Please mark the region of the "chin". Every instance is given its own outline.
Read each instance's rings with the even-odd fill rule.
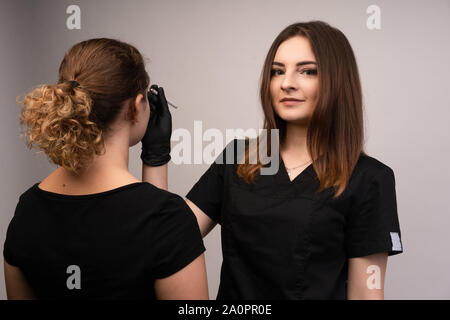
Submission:
[[[291,119],[285,120],[286,123],[294,125],[308,126],[309,122],[310,122],[310,118],[298,118],[296,119]]]
[[[279,112],[278,114],[281,119],[289,123],[298,124],[304,124],[309,122],[311,118],[312,117],[308,114],[304,114],[304,112]]]

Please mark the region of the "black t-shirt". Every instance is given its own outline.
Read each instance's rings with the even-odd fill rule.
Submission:
[[[369,156],[360,156],[344,193],[336,199],[332,199],[333,192],[332,187],[317,194],[319,183],[312,163],[291,182],[281,158],[278,172],[273,175],[257,175],[254,184],[247,184],[236,175],[237,164],[219,164],[215,161],[186,196],[201,209],[214,221],[220,224],[223,256],[220,285],[217,299],[346,299],[346,284],[348,273],[348,259],[384,252],[391,256],[402,252],[401,236],[397,212],[394,173],[389,167]],[[233,146],[231,142],[218,159],[226,159],[227,148]]]
[[[126,185],[106,192],[88,195],[63,195],[45,191],[39,188],[37,183],[21,195],[14,216],[9,225],[4,246],[4,258],[10,264],[20,268],[39,299],[155,299],[154,284],[155,279],[164,278],[182,269],[205,251],[201,236],[195,216],[182,198],[145,182]]]

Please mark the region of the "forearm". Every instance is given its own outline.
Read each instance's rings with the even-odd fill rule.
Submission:
[[[349,287],[347,291],[347,300],[384,300],[384,290],[379,289],[375,289],[370,291],[366,288],[361,288]]]
[[[4,267],[5,283],[7,295],[7,300],[29,300],[36,299],[35,295],[32,289],[25,278],[22,272],[18,267],[10,265],[4,260]]]
[[[385,252],[370,255],[368,256],[349,259],[348,270],[347,295],[347,300],[384,300],[384,285],[388,254]]]
[[[167,163],[161,166],[153,167],[154,166],[149,166],[144,163],[143,162],[142,169],[142,181],[148,182],[161,189],[168,190],[168,165]]]

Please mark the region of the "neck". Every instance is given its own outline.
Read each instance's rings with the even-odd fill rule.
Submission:
[[[307,146],[307,127],[298,124],[294,124],[286,123],[286,134],[283,142],[280,148],[280,152],[284,163],[286,168],[295,168],[299,170],[305,167],[309,162],[311,158],[308,151]],[[290,172],[287,173],[290,175]]]
[[[308,155],[307,144],[307,135],[308,127],[301,125],[286,123],[286,132],[284,140],[281,146],[282,150],[287,153],[292,153],[298,155]]]
[[[128,170],[129,154],[129,134],[124,132],[122,133],[115,133],[113,137],[105,139],[105,152],[100,155],[96,155],[91,163],[88,167],[78,174],[75,174],[63,168],[59,168],[58,170],[62,170],[61,175],[70,183],[75,185],[86,186],[102,189],[102,186],[109,186],[113,187],[118,185],[122,185],[128,181],[138,180],[130,174]]]
[[[105,141],[105,153],[101,155],[96,156],[90,166],[84,171],[79,176],[83,178],[88,178],[97,175],[101,175],[111,171],[128,171],[129,157],[129,150],[128,141],[123,141],[119,135],[119,137],[115,136],[114,139],[110,139]]]

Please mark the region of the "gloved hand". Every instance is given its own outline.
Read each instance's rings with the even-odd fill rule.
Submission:
[[[165,164],[170,161],[170,141],[172,130],[172,120],[168,105],[163,88],[156,85],[152,85],[151,88],[155,89],[158,93],[157,95],[149,91],[148,96],[150,107],[150,117],[145,135],[142,139],[142,147],[141,158],[144,163],[150,166],[160,166]]]

